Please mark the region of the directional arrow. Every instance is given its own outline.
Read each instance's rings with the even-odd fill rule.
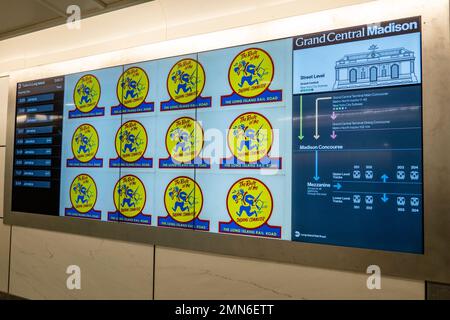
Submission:
[[[389,199],[386,195],[386,193],[384,193],[382,198],[381,199],[385,204]]]
[[[329,136],[334,140],[337,136],[334,130],[333,130],[331,135]]]
[[[304,136],[303,135],[303,125],[302,121],[303,123],[302,106],[302,95],[300,95],[300,130],[299,135],[298,137],[300,141],[303,140]]]
[[[317,181],[321,178],[318,175],[318,152],[316,149],[315,154],[315,176],[312,178],[316,181]]]
[[[381,177],[381,179],[382,179],[385,184],[386,182],[386,181],[389,177],[385,174],[384,173]]]
[[[337,114],[333,111],[332,116],[331,114],[331,119],[334,120],[337,118]]]
[[[332,186],[334,187],[338,190],[339,190],[343,187],[342,186],[339,182],[334,185]]]
[[[329,100],[333,98],[331,97],[320,97],[322,98],[317,98],[315,104],[315,133],[314,137],[316,140],[319,139],[320,136],[318,130],[318,109],[319,101],[324,100]]]

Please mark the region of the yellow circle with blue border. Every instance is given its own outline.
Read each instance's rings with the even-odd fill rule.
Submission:
[[[91,74],[87,74],[80,78],[76,84],[74,90],[73,98],[75,106],[79,111],[83,113],[87,113],[91,111],[98,105],[100,98],[101,93],[101,89],[100,84],[98,80],[95,76]]]
[[[145,128],[139,121],[131,120],[124,123],[119,129],[116,134],[115,141],[115,145],[116,151],[120,158],[125,161],[131,163],[136,161],[143,157],[148,145],[148,137]]]
[[[118,81],[117,86],[117,96],[120,102],[127,108],[133,109],[137,107],[144,102],[147,96],[149,89],[149,80],[148,76],[144,70],[138,67],[131,67],[123,72]]]
[[[185,176],[174,178],[165,189],[164,202],[166,210],[171,217],[176,221],[182,223],[188,223],[197,218],[201,211],[203,206],[203,194],[198,184],[192,179]]]
[[[71,184],[70,189],[70,199],[72,206],[77,212],[85,214],[94,208],[97,198],[97,188],[95,182],[92,177],[86,174],[77,175]]]
[[[131,218],[135,217],[140,214],[143,210],[145,206],[146,200],[146,191],[144,185],[141,180],[137,177],[133,175],[126,175],[119,180],[116,184],[114,188],[114,203],[116,208],[120,213],[126,217]]]
[[[233,155],[238,159],[244,162],[255,162],[260,160],[268,154],[272,145],[273,137],[273,133],[271,125],[267,118],[261,114],[253,112],[249,112],[239,115],[232,123],[228,132],[228,145]]]
[[[199,123],[190,117],[182,117],[175,120],[169,127],[166,134],[166,148],[172,159],[182,163],[190,162],[196,158],[200,153],[203,146],[204,138],[203,129]]]
[[[74,157],[81,162],[84,163],[91,161],[95,156],[98,150],[99,144],[99,139],[98,134],[96,130],[92,125],[88,124],[81,124],[75,131],[73,135],[71,144]]]
[[[267,223],[272,213],[273,207],[273,199],[270,191],[266,185],[258,179],[249,177],[238,180],[234,183],[230,189],[227,196],[227,210],[232,220],[241,227],[247,229],[256,229]]]
[[[248,98],[256,97],[262,93],[268,88],[272,81],[274,73],[274,65],[271,56],[264,50],[257,48],[249,48],[237,54],[230,65],[228,75],[230,85],[234,92],[243,97]]]
[[[205,72],[202,65],[197,60],[187,58],[189,59],[183,59],[179,61],[173,66],[169,72],[167,80],[167,89],[170,96],[173,100],[181,104],[186,104],[195,100],[201,93],[205,84]]]

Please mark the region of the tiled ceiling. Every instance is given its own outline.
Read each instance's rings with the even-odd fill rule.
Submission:
[[[67,21],[66,11],[68,6],[73,5],[78,5],[81,10],[81,17],[84,18],[124,8],[130,6],[151,1],[153,0],[0,0],[0,40],[63,24]]]

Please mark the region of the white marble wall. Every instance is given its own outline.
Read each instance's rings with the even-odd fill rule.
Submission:
[[[0,146],[4,146],[6,143],[6,119],[8,99],[8,91],[9,77],[0,77]],[[3,162],[0,162],[0,165],[3,166]]]
[[[190,0],[188,5],[180,5],[180,0],[154,0],[140,5],[82,20],[82,27],[78,30],[69,30],[63,25],[13,38],[0,42],[0,75],[15,70],[101,53],[198,34],[258,23],[275,19],[308,13],[316,11],[373,1],[374,0],[317,0],[313,1],[295,0],[249,0],[245,1],[239,0],[216,1],[206,0]],[[135,21],[139,21],[139,27],[136,31]],[[84,36],[89,33],[89,37]]]
[[[157,247],[155,261],[155,299],[424,299],[424,282],[382,277],[382,290],[368,290],[366,286],[367,275],[239,258]],[[153,255],[153,246],[133,244],[17,227],[13,227],[12,234],[10,293],[31,299],[152,299]],[[82,290],[69,291],[66,286],[66,267],[72,264],[79,265],[82,271]],[[0,228],[0,244],[5,244],[9,234]],[[5,274],[0,265],[0,275]],[[1,260],[6,267],[6,261]]]
[[[10,227],[3,224],[2,216],[3,217],[4,192],[5,146],[4,148],[6,137],[6,117],[8,97],[8,77],[0,77],[0,292],[7,292],[8,290],[9,257],[10,241]]]
[[[12,227],[10,294],[31,299],[152,299],[153,291],[153,246],[128,243],[60,233],[19,227]],[[66,284],[68,276],[66,270],[69,265],[78,265],[81,269],[81,290],[68,290]]]
[[[8,97],[8,91],[9,77],[0,77],[0,218],[4,217],[3,216],[4,192],[4,182],[5,160],[6,129],[6,125]],[[0,250],[1,254],[0,259],[2,259],[2,265],[6,259],[3,255],[3,251]],[[8,239],[8,243],[4,244],[0,241],[0,248],[2,245],[9,248],[9,236]],[[3,283],[1,279],[0,279],[0,290],[1,292]],[[4,269],[0,267],[0,272],[4,272]],[[4,276],[0,273],[0,278]],[[5,238],[0,237],[1,241]],[[2,223],[1,219],[0,223]]]
[[[2,220],[0,217],[0,292],[8,292],[8,284],[9,262],[10,238],[10,231],[11,227],[4,225]]]
[[[4,217],[3,216],[3,212],[4,208],[3,209],[4,203],[4,183],[5,163],[5,154],[6,148],[1,146],[0,147],[0,218]]]
[[[367,290],[366,282],[368,275],[308,267],[276,263],[179,250],[160,247],[156,247],[155,263],[155,299],[303,299],[424,299],[425,290],[423,281],[416,281],[386,277],[382,277],[381,290]]]

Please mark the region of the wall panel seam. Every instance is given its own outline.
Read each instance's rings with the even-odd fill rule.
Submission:
[[[13,230],[12,226],[9,226],[10,230],[9,248],[9,255],[8,275],[7,292],[9,295],[10,291],[11,273],[11,268],[12,244],[12,234]]]
[[[155,300],[155,288],[156,270],[156,245],[154,245],[153,248],[153,272],[152,289],[152,300]]]

